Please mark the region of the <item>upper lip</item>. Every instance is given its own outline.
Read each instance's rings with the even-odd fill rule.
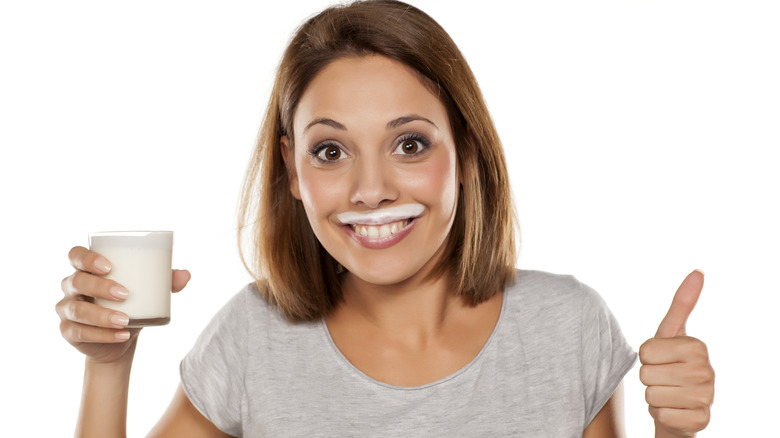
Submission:
[[[341,224],[348,225],[381,225],[417,217],[421,214],[424,208],[421,204],[404,204],[400,205],[362,212],[344,212],[336,215]]]

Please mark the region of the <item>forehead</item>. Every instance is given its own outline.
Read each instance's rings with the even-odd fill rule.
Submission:
[[[365,121],[369,119],[383,124],[401,115],[415,113],[429,118],[434,117],[447,126],[446,110],[439,98],[432,93],[431,87],[424,83],[420,75],[409,67],[401,63],[379,55],[342,58],[332,62],[316,75],[304,91],[294,116],[294,126],[296,131],[306,126],[311,120],[322,117],[342,119],[346,122],[352,119]]]

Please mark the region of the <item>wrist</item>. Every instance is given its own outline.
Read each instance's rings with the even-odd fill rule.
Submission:
[[[88,357],[85,360],[85,371],[90,372],[111,375],[117,375],[123,373],[129,373],[132,366],[133,359],[133,355],[126,355],[128,356],[115,361],[106,362]]]
[[[656,421],[655,424],[655,438],[695,438],[697,434],[695,433],[690,434],[680,433],[675,433],[671,431],[665,427],[661,425]]]

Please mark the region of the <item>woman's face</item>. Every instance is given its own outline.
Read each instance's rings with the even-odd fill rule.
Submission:
[[[381,56],[345,58],[332,62],[314,78],[302,96],[293,119],[295,146],[290,157],[287,138],[281,139],[288,166],[294,163],[294,172],[291,176],[291,193],[302,201],[313,231],[325,249],[353,275],[372,284],[385,285],[396,284],[426,272],[434,266],[443,249],[455,215],[459,184],[455,146],[445,107],[421,82],[414,72],[402,64]]]

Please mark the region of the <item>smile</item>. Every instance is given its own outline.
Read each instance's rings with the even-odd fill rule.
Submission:
[[[425,208],[422,204],[404,204],[396,206],[363,212],[344,212],[337,216],[341,226],[354,241],[365,248],[374,249],[382,249],[390,247],[404,239],[411,231]]]
[[[383,249],[391,247],[402,241],[410,233],[420,218],[411,218],[405,220],[392,222],[380,225],[355,224],[349,225],[342,225],[342,228],[356,243],[365,248],[372,249]]]
[[[364,237],[368,237],[373,239],[386,237],[397,233],[408,225],[412,221],[408,219],[380,225],[367,225],[355,224],[351,225],[352,230],[357,234]]]

